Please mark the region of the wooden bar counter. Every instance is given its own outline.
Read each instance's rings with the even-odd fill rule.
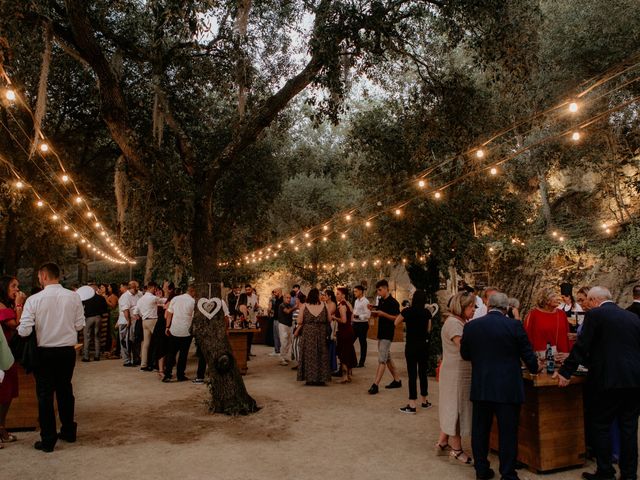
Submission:
[[[249,343],[249,338],[250,334],[260,333],[261,329],[253,328],[245,328],[241,329],[228,329],[227,333],[234,357],[239,370],[242,375],[246,374],[248,370],[247,359],[248,361]]]
[[[371,317],[369,324],[369,329],[367,335],[368,339],[377,340],[378,328],[378,323],[379,319],[376,317]],[[393,342],[404,342],[404,323],[402,325],[395,327],[394,334]]]
[[[523,376],[525,383],[525,402],[521,408],[518,438],[518,460],[526,465],[531,472],[540,473],[565,468],[582,466],[585,462],[585,443],[583,409],[583,385],[585,377],[572,377],[570,386],[563,388],[558,387],[557,382],[547,372],[535,376],[524,371]],[[498,447],[498,430],[495,418],[491,434],[491,449],[497,451]]]

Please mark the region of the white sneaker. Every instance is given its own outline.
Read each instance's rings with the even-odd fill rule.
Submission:
[[[289,362],[288,361],[283,359],[283,360],[280,361],[280,365],[283,366],[288,366],[289,364]]]
[[[280,357],[280,353],[274,352],[272,352],[267,355],[270,357]]]

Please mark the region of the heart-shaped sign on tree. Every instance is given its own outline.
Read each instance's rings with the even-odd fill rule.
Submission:
[[[200,298],[197,303],[197,308],[203,315],[209,319],[211,319],[219,312],[222,307],[222,299],[215,297],[213,298]]]

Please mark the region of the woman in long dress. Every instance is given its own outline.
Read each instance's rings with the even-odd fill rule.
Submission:
[[[436,448],[437,455],[450,455],[450,458],[458,461],[465,465],[472,465],[472,459],[463,451],[461,437],[471,434],[472,405],[470,400],[471,378],[471,363],[462,359],[460,355],[460,343],[465,323],[474,317],[475,305],[475,296],[471,293],[464,291],[453,296],[449,305],[450,316],[446,320],[442,328],[441,335],[443,355],[439,379],[439,417],[441,433]]]
[[[0,322],[1,330],[0,335],[4,335],[8,343],[16,332],[20,319],[26,295],[19,290],[19,285],[18,280],[14,277],[6,276],[0,279]],[[13,399],[18,397],[19,391],[17,365],[15,362],[5,373],[4,379],[0,384],[0,448],[2,443],[7,443],[16,441],[16,437],[8,433],[5,427],[6,419]]]
[[[327,306],[320,301],[320,291],[314,287],[307,296],[306,303],[301,306],[298,318],[298,335],[300,335],[300,359],[297,374],[297,381],[305,381],[307,385],[323,385],[331,380],[331,374],[329,366],[329,358],[327,342],[327,334],[330,316]]]
[[[352,370],[357,364],[357,359],[354,346],[355,338],[355,334],[351,322],[353,308],[350,303],[346,301],[348,290],[342,286],[336,289],[337,311],[333,318],[337,321],[337,355],[340,361],[340,367],[342,375],[340,383],[350,383],[352,380]]]
[[[336,295],[330,288],[320,292],[320,301],[325,303],[328,309],[330,326],[330,334],[328,338],[329,359],[330,369],[332,376],[341,376],[338,365],[337,346],[337,333],[338,325],[335,316],[337,308],[337,302]]]

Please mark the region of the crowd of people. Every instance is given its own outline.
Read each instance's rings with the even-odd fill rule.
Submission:
[[[574,298],[572,285],[562,284],[559,289],[543,288],[535,295],[533,308],[522,318],[519,301],[490,286],[479,292],[463,283],[449,300],[441,327],[442,355],[439,369],[439,438],[434,450],[439,455],[448,455],[461,465],[474,466],[478,480],[494,478],[488,459],[490,430],[494,416],[498,420],[500,475],[505,480],[516,480],[519,411],[524,399],[522,368],[539,375],[550,351],[559,368],[553,375],[562,388],[580,368],[589,372],[585,396],[586,440],[597,461],[597,473],[583,473],[584,479],[614,479],[613,463],[618,462],[623,480],[637,478],[637,439],[640,397],[640,285],[633,288],[634,302],[626,311],[613,303],[611,293],[604,287],[579,288]],[[124,367],[138,367],[143,372],[155,372],[164,383],[172,382],[175,367],[177,382],[189,380],[186,375],[187,358],[193,340],[192,327],[197,291],[190,285],[184,293],[168,282],[159,285],[152,281],[141,290],[136,280],[116,286],[91,284],[77,289],[77,294],[59,285],[59,268],[53,264],[45,264],[38,273],[43,290],[28,297],[20,291],[17,279],[5,276],[0,282],[0,320],[4,334],[0,346],[0,446],[16,440],[4,427],[11,402],[19,394],[16,367],[9,364],[6,343],[32,338],[36,345],[34,372],[38,395],[41,439],[34,447],[50,453],[58,440],[76,441],[72,381],[79,331],[83,332],[82,362],[98,361],[102,358],[120,358]],[[402,389],[401,375],[390,354],[397,329],[404,329],[404,352],[408,382],[408,403],[398,410],[409,415],[430,407],[427,375],[434,310],[423,290],[415,290],[411,301],[401,306],[392,295],[387,280],[378,281],[370,302],[365,285],[327,289],[312,288],[305,294],[297,284],[286,294],[281,287],[273,290],[268,307],[269,329],[278,363],[296,370],[296,380],[312,386],[327,385],[335,375],[339,384],[352,384],[355,369],[364,367],[367,360],[367,339],[372,319],[377,319],[377,359],[374,379],[367,393],[377,395],[387,369],[392,379],[384,389]],[[233,287],[221,305],[227,328],[257,328],[262,310],[256,290],[250,285]],[[196,342],[199,360],[194,384],[204,383],[207,364]],[[62,428],[57,433],[53,399],[55,393]],[[472,455],[464,451],[461,439],[470,435]],[[107,324],[107,339],[103,349],[100,327]]]

